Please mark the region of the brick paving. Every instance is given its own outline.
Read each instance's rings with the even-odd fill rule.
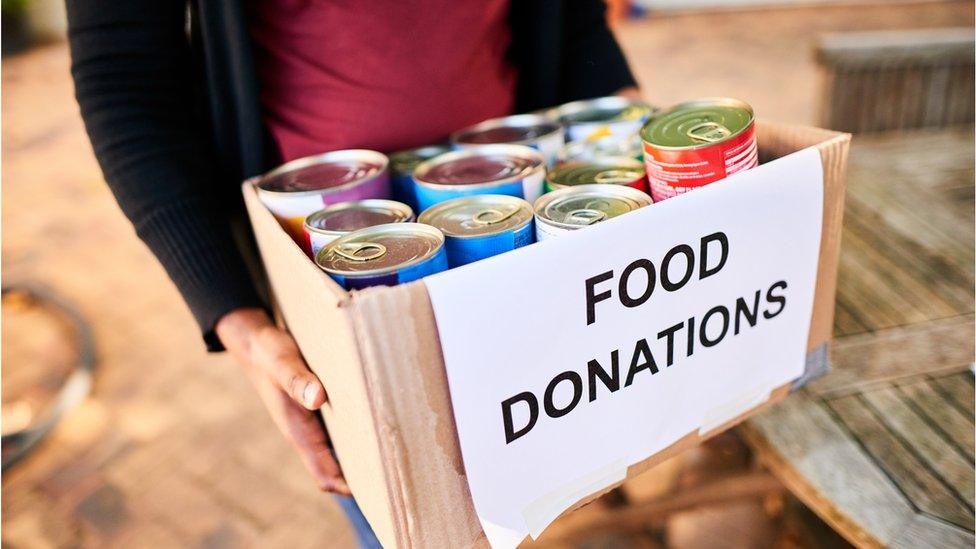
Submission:
[[[28,279],[46,284],[76,304],[93,326],[98,348],[98,374],[93,396],[69,415],[29,458],[3,475],[3,545],[13,547],[94,545],[141,546],[317,546],[352,547],[352,535],[336,505],[313,487],[228,356],[206,356],[190,316],[158,264],[136,238],[103,183],[72,99],[66,46],[55,43],[3,61],[2,255],[5,284]],[[815,114],[816,72],[810,56],[810,38],[825,29],[948,25],[972,21],[972,3],[948,3],[886,8],[823,8],[725,14],[671,15],[622,24],[618,31],[649,100],[661,104],[701,95],[734,95],[750,100],[762,115],[790,122],[813,123]],[[5,368],[26,367],[5,354]]]

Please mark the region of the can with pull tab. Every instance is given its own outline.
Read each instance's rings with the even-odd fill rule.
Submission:
[[[544,195],[534,204],[536,227],[536,239],[540,241],[583,228],[652,204],[651,197],[645,193],[627,186],[592,184],[565,188]]]
[[[449,264],[452,268],[506,252],[530,244],[534,241],[533,224],[533,211],[531,205],[523,199],[505,195],[481,195],[448,200],[425,210],[417,220],[421,223],[432,225],[444,233]]]
[[[389,223],[399,223],[410,222],[414,220],[413,210],[405,204],[391,200],[377,199],[369,199],[337,203],[313,213],[306,218],[304,226],[306,241],[306,249],[310,251],[312,258],[326,244],[350,232],[371,226]]]
[[[644,158],[651,194],[656,202],[703,186],[758,165],[758,151],[755,132],[753,109],[745,102],[728,98],[709,98],[679,104],[657,115],[645,125],[641,132],[644,150]]]
[[[514,144],[528,146],[539,151],[546,160],[548,168],[555,165],[558,151],[564,145],[564,129],[558,122],[546,116],[538,114],[522,114],[486,120],[478,124],[463,129],[451,135],[451,142],[459,149],[488,144]]]
[[[547,174],[546,183],[547,192],[563,188],[589,184],[598,184],[621,185],[630,187],[643,191],[647,189],[644,166],[640,161],[625,157],[608,157],[593,161],[573,161],[564,163]]]
[[[315,256],[315,263],[340,285],[347,289],[357,289],[380,285],[395,285],[412,281],[446,270],[448,266],[443,235],[439,230],[431,226],[414,223],[393,223],[373,226],[350,233],[333,241],[321,249]]]

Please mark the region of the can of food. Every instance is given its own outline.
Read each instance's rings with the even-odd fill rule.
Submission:
[[[646,183],[644,166],[640,161],[625,157],[607,157],[594,161],[573,161],[564,163],[546,174],[546,192],[568,187],[591,184],[600,184],[621,185],[630,187],[646,192]]]
[[[412,175],[417,165],[426,160],[453,150],[450,146],[444,144],[432,145],[396,152],[390,155],[390,167],[393,199],[404,203],[415,209],[418,208]]]
[[[380,285],[390,286],[408,282],[446,270],[448,266],[443,233],[431,226],[413,223],[394,223],[373,226],[355,231],[336,239],[319,250],[315,257],[316,264],[340,285],[347,289],[357,289]]]
[[[660,201],[708,184],[732,174],[758,166],[758,151],[755,133],[753,109],[745,102],[728,98],[708,98],[679,104],[655,116],[641,131],[646,169],[651,193],[655,201]]]
[[[592,161],[607,157],[628,157],[642,162],[643,158],[642,141],[639,134],[634,134],[629,136],[621,138],[609,136],[593,140],[581,140],[568,142],[559,149],[557,156],[557,163],[573,161]]]
[[[534,240],[532,206],[523,199],[505,195],[477,195],[449,200],[435,205],[421,213],[418,222],[438,228],[445,235],[448,261],[451,268],[463,265],[531,244]]]
[[[368,227],[382,224],[410,222],[414,220],[413,210],[405,204],[391,200],[377,199],[368,199],[334,204],[311,214],[305,219],[304,228],[307,249],[313,257],[327,243],[353,231]]]
[[[551,114],[566,128],[567,141],[587,140],[591,141],[608,136],[622,138],[637,134],[654,111],[647,103],[618,96],[610,96],[572,102],[555,108]]]
[[[419,206],[421,211],[446,200],[467,196],[486,194],[501,194],[523,198],[531,203],[543,193],[545,170],[545,161],[538,151],[522,145],[497,144],[480,146],[444,154],[423,162],[415,168],[413,177]]]
[[[593,184],[576,186],[558,190],[544,195],[534,203],[536,235],[538,241],[579,229],[629,212],[652,203],[651,197],[641,191],[625,186]]]
[[[390,192],[387,157],[379,152],[358,149],[335,151],[290,161],[260,177],[255,184],[260,200],[274,215],[297,243],[301,244],[304,240],[304,221],[306,216],[328,205],[340,202],[373,198],[389,198]]]
[[[451,136],[451,142],[459,149],[488,144],[515,144],[528,146],[539,151],[546,160],[547,166],[551,167],[555,165],[558,151],[566,141],[563,127],[554,119],[538,114],[523,114],[491,119],[458,131]]]

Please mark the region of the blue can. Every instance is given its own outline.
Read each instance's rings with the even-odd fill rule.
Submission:
[[[479,195],[452,199],[438,204],[424,211],[418,219],[420,223],[428,224],[440,230],[445,235],[448,261],[451,268],[467,264],[534,243],[533,208],[528,202],[520,198],[504,195]]]
[[[396,152],[390,155],[390,167],[392,194],[393,199],[408,205],[415,210],[419,210],[412,175],[415,168],[424,161],[453,150],[449,145],[432,145]]]
[[[444,154],[423,162],[415,168],[413,176],[419,209],[425,210],[441,202],[460,197],[490,194],[508,195],[524,199],[531,203],[542,195],[546,170],[544,158],[538,151],[523,145],[494,144],[477,146]]]
[[[315,257],[316,264],[340,285],[349,290],[381,285],[391,286],[416,280],[446,270],[448,266],[444,235],[436,228],[415,223],[389,223],[358,230],[336,239],[318,251]]]

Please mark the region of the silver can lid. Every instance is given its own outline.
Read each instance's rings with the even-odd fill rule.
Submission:
[[[389,274],[410,266],[418,264],[436,255],[444,245],[444,236],[439,230],[431,226],[413,223],[394,223],[374,226],[358,230],[343,236],[326,245],[316,254],[315,261],[318,266],[328,273],[343,276],[363,276]]]
[[[564,188],[544,195],[535,202],[535,214],[542,219],[558,226],[576,228],[591,225],[629,212],[652,203],[651,197],[645,193],[630,187],[613,185],[591,184]]]
[[[389,161],[387,157],[379,152],[362,149],[334,151],[297,159],[286,163],[270,171],[258,180],[257,187],[260,191],[275,193],[319,193],[326,189],[336,189],[342,187],[353,186],[378,174],[387,168]]]
[[[564,163],[548,174],[547,178],[552,185],[560,187],[590,184],[606,184],[629,185],[645,176],[644,164],[634,159],[625,157],[607,157],[592,161],[572,161]]]
[[[523,114],[491,119],[485,121],[463,129],[451,135],[452,143],[467,145],[493,144],[497,143],[528,144],[538,139],[561,131],[561,124],[545,115],[535,114]]]
[[[519,229],[530,223],[534,214],[531,205],[523,199],[505,195],[477,195],[449,200],[430,207],[421,214],[417,221],[439,228],[446,236],[461,238],[482,237]]]
[[[538,151],[524,145],[494,144],[476,146],[462,150],[443,154],[423,162],[415,168],[413,176],[418,185],[433,186],[464,186],[468,188],[480,186],[492,186],[521,179],[544,167],[546,161]]]
[[[592,99],[582,100],[564,104],[555,108],[550,115],[558,119],[566,125],[593,123],[605,123],[621,121],[635,121],[647,119],[654,110],[646,103],[618,96],[609,96]]]
[[[400,223],[412,221],[414,215],[412,210],[409,206],[396,201],[381,199],[368,199],[363,200],[343,202],[331,205],[308,216],[305,221],[306,228],[312,232],[333,233],[345,233],[376,225],[391,223]]]

